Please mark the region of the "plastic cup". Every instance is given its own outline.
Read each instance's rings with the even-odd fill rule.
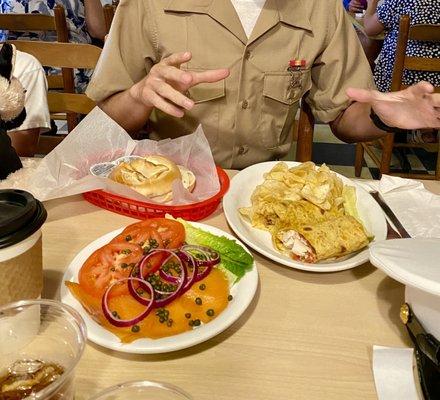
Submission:
[[[181,389],[173,385],[167,383],[152,381],[143,381],[135,381],[122,383],[106,389],[88,400],[125,400],[129,399],[144,400],[192,400],[192,397]]]
[[[20,371],[27,370],[32,371],[33,366],[38,365],[42,362],[47,363],[55,363],[64,369],[63,373],[49,385],[38,391],[29,398],[36,399],[66,400],[73,399],[74,393],[73,381],[75,368],[83,353],[87,337],[86,326],[81,316],[71,307],[53,300],[26,300],[4,305],[0,309],[0,376],[4,376],[11,370],[16,371],[18,365]]]

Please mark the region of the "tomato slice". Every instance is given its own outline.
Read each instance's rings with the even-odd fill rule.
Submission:
[[[137,265],[143,256],[143,251],[141,247],[135,244],[126,243],[110,243],[97,250],[88,258],[79,271],[79,284],[86,292],[93,296],[102,297],[109,284],[117,280],[128,277],[133,267]],[[112,296],[128,293],[128,289],[127,285],[116,286],[112,291]]]
[[[136,224],[133,224],[124,229],[123,232],[116,236],[110,243],[130,243],[139,245],[144,251],[146,253],[151,250],[158,248],[163,248],[164,245],[161,236],[156,229],[149,227],[143,227]]]
[[[139,227],[143,229],[150,228],[155,229],[160,236],[163,242],[163,248],[176,249],[183,245],[185,238],[185,229],[183,225],[179,222],[174,220],[163,218],[152,218],[133,224],[126,228],[126,230],[129,228]]]

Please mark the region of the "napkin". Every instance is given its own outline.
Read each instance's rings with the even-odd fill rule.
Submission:
[[[379,400],[394,400],[398,399],[413,400],[421,400],[422,398],[418,393],[415,382],[413,367],[413,348],[396,348],[377,346],[373,346],[373,371],[376,389]]]
[[[175,182],[173,186],[173,199],[171,205],[187,204],[204,200],[216,194],[220,188],[216,168],[209,145],[200,125],[193,134],[173,139],[166,139],[161,141],[147,140],[137,141],[132,139],[123,128],[105,114],[100,108],[95,107],[67,137],[32,170],[18,173],[22,179],[18,179],[13,175],[0,185],[25,190],[30,192],[41,201],[73,195],[99,189],[103,189],[134,200],[153,202],[125,185],[114,182],[107,178],[95,176],[90,173],[90,167],[98,163],[114,161],[122,156],[159,154],[168,157],[178,164],[185,166],[196,175],[196,186],[192,193],[188,192],[183,186],[181,182]]]
[[[356,183],[368,191],[375,190],[379,191],[386,202],[396,215],[402,224],[411,236],[417,238],[440,238],[440,196],[436,195],[425,189],[422,183],[414,180],[384,175],[380,181],[364,180],[356,180]]]

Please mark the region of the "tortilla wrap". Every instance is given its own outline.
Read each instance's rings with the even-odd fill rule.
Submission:
[[[315,224],[310,224],[295,228],[288,228],[280,230],[274,235],[275,246],[284,253],[289,253],[290,256],[296,260],[312,263],[327,259],[340,257],[357,251],[367,246],[369,242],[367,235],[361,223],[357,221],[354,217],[347,215],[339,217]]]

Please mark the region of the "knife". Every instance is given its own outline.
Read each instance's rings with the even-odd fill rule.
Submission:
[[[398,219],[397,217],[385,201],[381,195],[378,191],[373,191],[369,193],[372,195],[372,196],[380,206],[389,220],[391,221],[397,230],[401,238],[411,238],[411,237]]]

